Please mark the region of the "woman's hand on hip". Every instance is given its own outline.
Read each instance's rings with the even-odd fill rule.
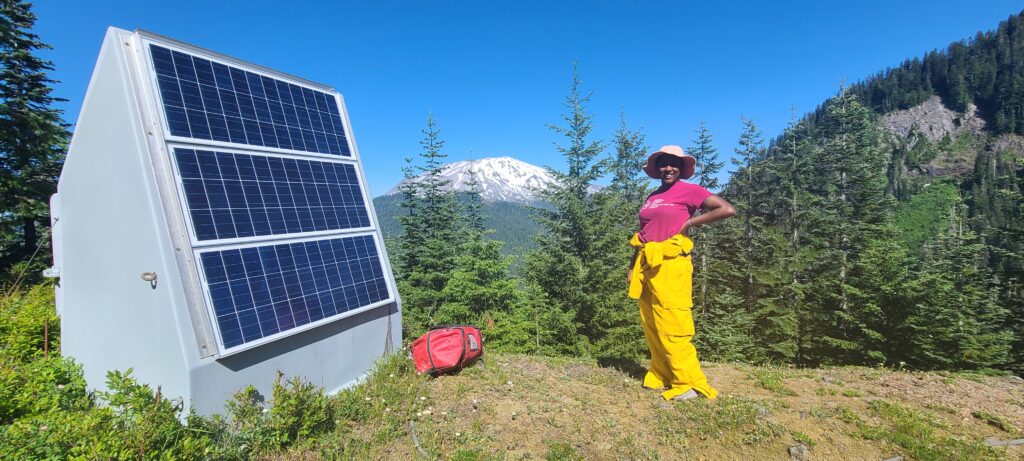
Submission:
[[[687,220],[683,225],[680,230],[679,234],[686,236],[688,236],[689,231],[691,228],[691,220]]]

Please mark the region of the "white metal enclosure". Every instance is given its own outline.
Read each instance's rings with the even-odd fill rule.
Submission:
[[[133,376],[203,414],[219,413],[234,391],[250,384],[267,396],[278,371],[287,376],[301,376],[332,392],[356,382],[385,352],[401,344],[401,319],[396,287],[342,97],[331,88],[147,32],[107,29],[55,195],[51,200],[55,267],[48,272],[59,277],[56,305],[61,316],[62,352],[82,364],[89,387],[104,390],[106,371],[133,369]]]

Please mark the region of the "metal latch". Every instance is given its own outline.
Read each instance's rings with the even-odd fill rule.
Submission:
[[[143,272],[141,275],[142,280],[150,283],[152,289],[156,289],[157,285],[157,276],[156,272]]]

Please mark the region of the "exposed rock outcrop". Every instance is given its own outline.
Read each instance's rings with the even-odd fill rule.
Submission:
[[[947,135],[954,138],[966,133],[977,135],[984,134],[986,126],[985,122],[977,113],[977,109],[972,103],[964,114],[960,114],[949,109],[943,104],[940,97],[934,95],[922,103],[910,109],[893,112],[882,116],[879,124],[886,130],[902,139],[906,139],[915,133],[919,133],[931,142],[937,142]]]

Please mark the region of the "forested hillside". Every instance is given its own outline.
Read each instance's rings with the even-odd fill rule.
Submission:
[[[951,44],[944,50],[935,50],[923,56],[909,59],[898,66],[881,72],[875,77],[854,85],[849,89],[877,114],[913,107],[934,95],[940,96],[949,107],[959,112],[969,111],[972,105],[977,107],[989,123],[994,134],[1024,134],[1024,80],[1020,77],[1024,71],[1021,54],[1024,50],[1024,18],[1013,14],[993,31],[979,32],[970,40]],[[818,120],[826,115],[826,111],[820,108],[814,115]]]
[[[498,202],[481,202],[481,211],[485,228],[494,231],[485,235],[489,239],[504,242],[504,252],[508,254],[524,249],[528,249],[534,246],[532,239],[539,228],[533,217],[532,206],[511,202]],[[384,195],[377,197],[373,200],[378,219],[385,237],[389,239],[394,238],[401,234],[401,226],[398,218],[402,211],[399,203],[401,198],[397,195]],[[460,202],[465,202],[474,198],[468,194],[462,194],[456,199]]]
[[[767,357],[804,363],[838,362],[908,364],[918,368],[1024,367],[1021,354],[1022,287],[1024,152],[1017,116],[1024,107],[1018,88],[1024,77],[1024,37],[1020,30],[1022,16],[1014,16],[992,31],[913,60],[850,87],[789,128],[767,148],[746,153],[724,194],[739,204],[746,218],[727,240],[739,239],[741,251],[759,262],[736,272],[746,261],[713,269],[721,280],[741,284],[744,304],[758,306],[751,321],[741,320],[740,325],[754,325],[768,340]],[[729,310],[709,302],[709,323],[729,324]],[[724,284],[708,284],[711,291]]]

